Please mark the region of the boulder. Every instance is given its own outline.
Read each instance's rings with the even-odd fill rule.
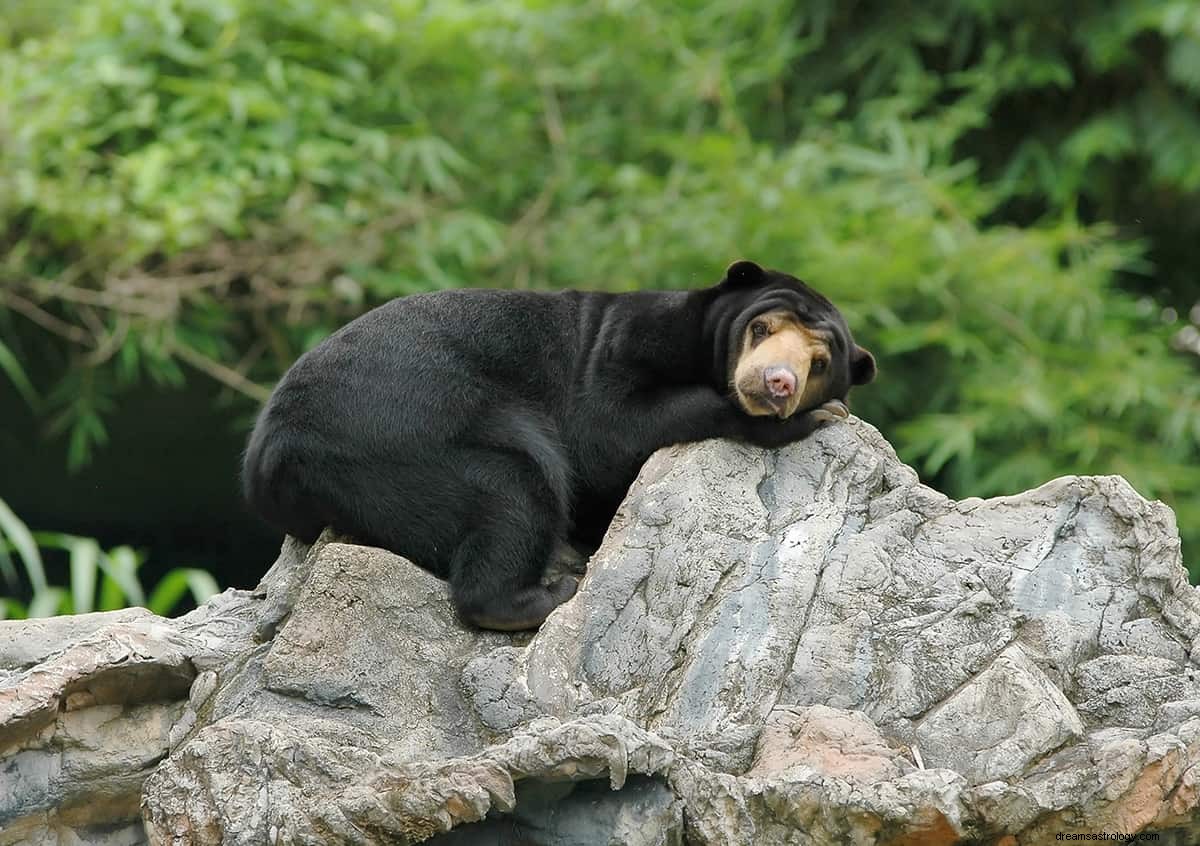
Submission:
[[[326,535],[310,548],[290,539],[257,591],[228,591],[182,619],[167,621],[139,611],[0,626],[0,843],[223,844],[259,843],[602,844],[1013,844],[1052,842],[1057,834],[1160,832],[1160,844],[1200,839],[1200,680],[1197,676],[1200,596],[1186,581],[1173,514],[1163,504],[1144,501],[1119,477],[1065,477],[1018,496],[953,501],[924,486],[872,427],[852,418],[778,452],[715,440],[662,450],[644,466],[572,601],[556,610],[537,633],[510,635],[465,630],[454,616],[444,584],[397,556]]]

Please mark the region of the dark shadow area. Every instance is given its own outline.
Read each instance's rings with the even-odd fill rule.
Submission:
[[[607,778],[579,782],[531,780],[519,782],[516,787],[516,806],[512,814],[492,812],[481,822],[462,826],[426,841],[431,846],[605,846],[609,844],[683,846],[682,807],[668,788],[660,779],[636,775],[629,777],[620,791],[611,790]]]
[[[45,423],[38,420],[5,379],[0,381],[0,496],[33,531],[65,532],[95,538],[106,548],[126,543],[144,552],[148,559],[138,575],[147,590],[169,569],[183,566],[207,569],[222,587],[252,587],[276,558],[282,538],[245,509],[239,492],[238,469],[245,436],[241,426],[249,412],[242,402],[235,409],[219,398],[217,386],[195,377],[179,390],[139,385],[121,396],[119,407],[105,419],[110,443],[95,450],[91,463],[72,474],[67,468],[66,437],[47,437]],[[51,582],[68,584],[64,563],[47,560]]]

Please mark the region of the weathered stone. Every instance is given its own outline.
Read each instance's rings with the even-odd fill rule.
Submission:
[[[1084,729],[1081,720],[1068,699],[1035,664],[1028,659],[1017,644],[1007,648],[987,667],[924,718],[915,730],[926,764],[957,770],[976,784],[1018,775],[1037,759],[1082,735]]]
[[[913,766],[902,758],[902,752],[889,744],[869,718],[861,712],[846,711],[816,705],[801,709],[783,708],[770,712],[760,736],[755,760],[747,776],[767,777],[802,767],[826,776],[870,783],[892,779],[912,770]]]
[[[247,595],[233,590],[215,598],[199,610],[177,620],[165,620],[141,609],[0,624],[0,789],[0,844],[101,844],[123,846],[146,842],[139,810],[143,781],[167,754],[170,734],[186,715],[186,697],[198,666],[211,662],[224,666],[230,655],[244,653],[253,619]]]
[[[364,547],[332,542],[324,546],[287,622],[280,629],[262,662],[265,691],[363,716],[356,722],[415,755],[452,755],[479,751],[485,744],[456,687],[446,682],[459,676],[465,663],[482,649],[510,642],[506,636],[464,630],[448,602],[445,583],[399,558]]]
[[[395,556],[326,535],[310,548],[291,540],[256,592],[228,592],[184,618],[169,622],[138,611],[66,621],[0,625],[0,846],[11,843],[202,844],[298,843],[581,844],[875,844],[1052,843],[1058,833],[1156,830],[1167,844],[1200,839],[1200,594],[1187,584],[1170,509],[1142,499],[1119,477],[1062,478],[1019,496],[955,502],[923,486],[872,428],[853,419],[775,453],[719,441],[663,450],[646,464],[575,596],[531,636],[466,631],[456,620],[444,584]]]

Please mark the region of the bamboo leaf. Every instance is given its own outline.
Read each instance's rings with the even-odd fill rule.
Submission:
[[[26,526],[8,506],[4,501],[0,498],[0,535],[15,549],[23,564],[33,590],[35,594],[46,591],[47,585],[44,568],[41,556],[32,534]]]

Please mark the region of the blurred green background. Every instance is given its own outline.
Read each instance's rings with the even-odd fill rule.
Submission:
[[[271,561],[279,539],[243,512],[235,484],[240,447],[257,405],[296,355],[366,308],[407,292],[463,286],[626,290],[710,285],[733,258],[747,257],[800,275],[841,305],[859,340],[880,357],[879,382],[854,394],[856,412],[879,427],[928,483],[956,497],[1017,492],[1066,473],[1116,473],[1175,508],[1193,574],[1200,568],[1200,196],[1200,5],[1191,0],[714,2],[279,0],[9,0],[0,3],[0,487],[4,613],[49,613],[146,601],[166,611],[223,585],[251,586]]]

